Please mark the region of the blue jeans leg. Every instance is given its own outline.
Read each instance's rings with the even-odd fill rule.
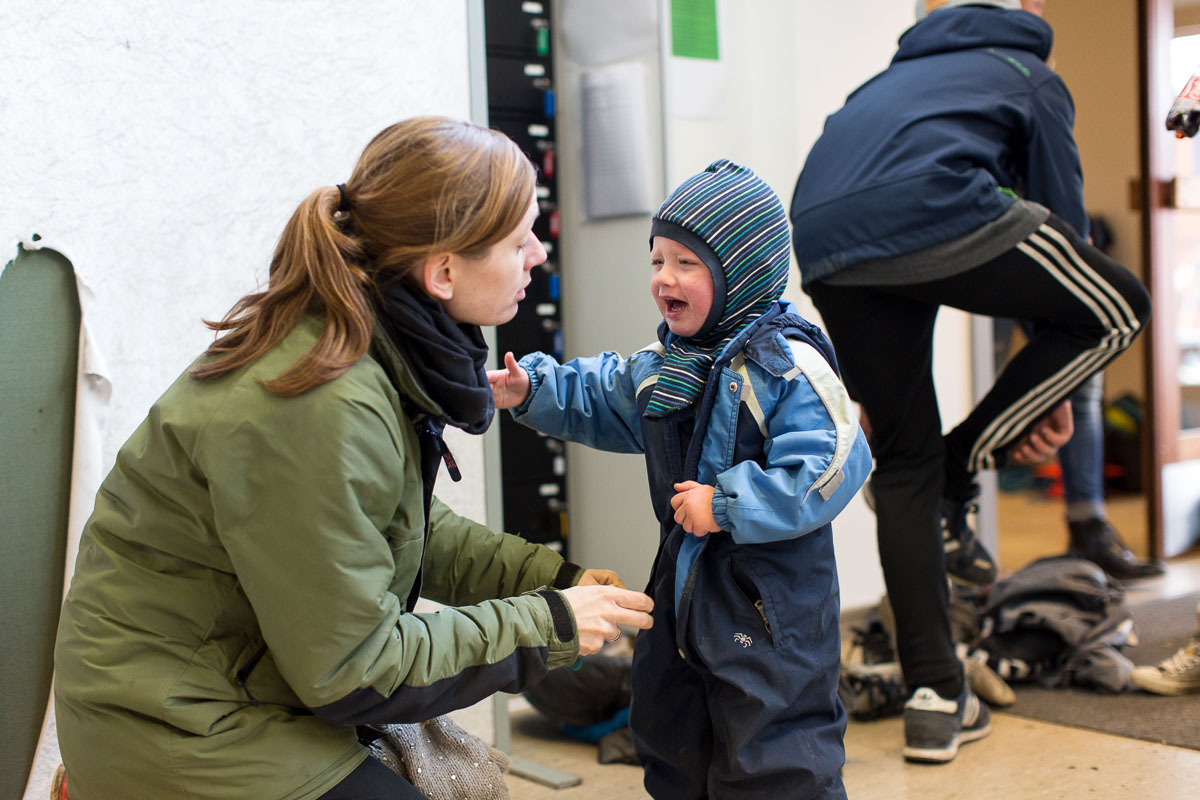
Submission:
[[[1067,514],[1070,519],[1077,520],[1093,517],[1105,518],[1104,496],[1103,412],[1102,408],[1103,380],[1102,373],[1097,373],[1080,386],[1071,396],[1074,431],[1072,437],[1059,451],[1058,456],[1062,472]]]

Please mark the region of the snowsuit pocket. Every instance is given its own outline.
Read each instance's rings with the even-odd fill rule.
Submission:
[[[745,564],[736,556],[729,556],[729,569],[732,582],[745,601],[754,611],[758,617],[768,641],[774,644],[776,627],[772,623],[771,618],[773,614],[769,611],[770,607],[768,603],[767,593],[760,588],[761,584],[751,565]]]

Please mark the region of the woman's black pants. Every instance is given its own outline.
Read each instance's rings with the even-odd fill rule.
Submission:
[[[415,789],[411,784],[374,758],[368,757],[354,771],[328,792],[321,796],[321,800],[427,800],[426,796]]]

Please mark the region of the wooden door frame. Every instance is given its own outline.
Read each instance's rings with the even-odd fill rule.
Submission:
[[[1169,303],[1157,302],[1172,295],[1172,270],[1157,268],[1172,233],[1168,214],[1158,213],[1171,208],[1167,189],[1175,175],[1166,143],[1171,140],[1163,121],[1178,88],[1170,85],[1165,52],[1175,32],[1174,0],[1138,0],[1139,43],[1140,185],[1144,279],[1156,303],[1148,328],[1144,377],[1148,398],[1144,422],[1144,485],[1148,487],[1148,511],[1151,555],[1160,556],[1163,549],[1165,501],[1163,487],[1163,469],[1167,464],[1200,458],[1200,433],[1180,436],[1181,404],[1176,377],[1177,357],[1174,332],[1175,318]]]
[[[1141,211],[1143,276],[1153,297],[1160,296],[1162,278],[1154,268],[1165,224],[1163,215],[1154,213],[1167,207],[1161,188],[1169,177],[1163,173],[1161,149],[1153,146],[1154,137],[1159,134],[1154,113],[1158,106],[1167,81],[1155,65],[1162,62],[1156,56],[1165,45],[1164,39],[1173,29],[1173,0],[1138,0],[1139,60],[1140,172],[1140,203]],[[1152,314],[1149,328],[1144,334],[1147,338],[1144,380],[1148,398],[1143,420],[1144,485],[1147,489],[1147,506],[1150,553],[1157,558],[1163,550],[1163,494],[1161,480],[1162,467],[1173,453],[1164,452],[1162,428],[1171,403],[1170,392],[1162,391],[1156,381],[1155,362],[1159,360],[1159,349],[1170,340],[1159,331],[1158,314]]]

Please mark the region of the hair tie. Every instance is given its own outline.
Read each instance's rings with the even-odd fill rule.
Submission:
[[[336,209],[337,212],[343,213],[349,211],[350,206],[348,194],[344,183],[340,183],[336,185],[339,192],[339,203]]]

